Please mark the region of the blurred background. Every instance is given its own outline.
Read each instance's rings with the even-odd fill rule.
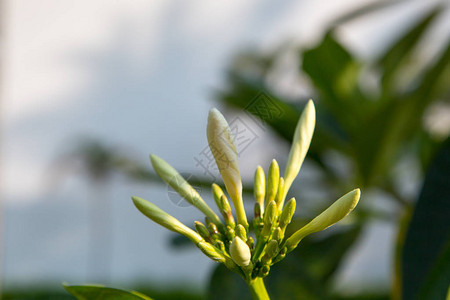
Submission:
[[[277,158],[283,171],[296,123],[306,101],[314,98],[317,111],[317,126],[308,158],[290,193],[297,198],[297,215],[290,228],[295,230],[351,188],[362,187],[362,199],[353,216],[333,228],[307,238],[288,258],[274,267],[266,281],[273,299],[444,299],[450,280],[450,61],[450,6],[448,1],[327,1],[323,0],[222,2],[120,1],[2,0],[0,23],[0,116],[0,243],[1,295],[6,299],[72,299],[63,289],[62,282],[73,284],[96,283],[127,289],[135,289],[157,299],[229,299],[250,297],[241,281],[206,258],[198,249],[142,216],[129,199],[133,194],[149,200],[190,226],[202,215],[178,197],[151,171],[148,155],[153,152],[166,160],[190,180],[207,202],[213,205],[209,184],[221,181],[206,151],[206,121],[209,108],[218,107],[239,132],[238,149],[248,208],[252,208],[252,177],[257,164],[267,170],[272,158]]]

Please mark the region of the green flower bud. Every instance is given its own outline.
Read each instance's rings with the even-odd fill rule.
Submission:
[[[263,219],[260,217],[256,217],[253,221],[253,226],[256,236],[259,236],[260,233],[263,228],[264,224]]]
[[[138,197],[132,197],[134,204],[139,211],[152,220],[162,226],[170,230],[181,234],[185,236],[189,239],[196,244],[204,239],[197,233],[183,224],[175,218],[171,216],[150,202]]]
[[[215,240],[223,238],[217,227],[208,217],[205,217],[205,222],[208,229],[211,234],[212,239]]]
[[[151,162],[154,169],[157,174],[179,194],[191,204],[197,208],[217,224],[221,224],[220,219],[204,201],[193,187],[171,166],[165,161],[159,157],[155,155],[150,155]]]
[[[256,201],[260,204],[261,208],[264,208],[265,190],[266,189],[265,182],[265,176],[264,171],[261,166],[258,166],[255,172],[254,179],[254,194]],[[263,213],[263,210],[260,212]]]
[[[275,201],[271,201],[268,206],[266,211],[264,215],[264,222],[265,224],[269,224],[271,225],[275,223],[277,215],[277,207]]]
[[[194,221],[194,226],[196,230],[205,240],[210,241],[211,241],[211,237],[209,232],[207,228],[206,228],[204,224],[198,221]]]
[[[245,228],[240,224],[238,224],[235,228],[235,230],[236,236],[240,237],[243,241],[247,241],[247,233]]]
[[[277,256],[273,259],[272,260],[272,264],[274,264],[280,261],[285,258],[287,252],[287,248],[285,247],[283,247],[279,252]]]
[[[278,191],[279,177],[279,167],[277,162],[274,158],[269,168],[267,181],[266,200],[266,208],[269,203],[273,200],[275,200],[276,195]]]
[[[276,220],[277,216],[277,207],[275,201],[271,201],[267,207],[266,211],[264,215],[264,223],[263,228],[261,232],[261,236],[265,241],[269,237],[272,227]]]
[[[284,199],[294,180],[297,176],[301,167],[311,142],[314,130],[315,124],[315,110],[314,105],[312,100],[309,100],[304,109],[296,127],[294,135],[294,139],[291,148],[284,175],[285,183],[285,189],[283,197]]]
[[[249,238],[248,236],[247,243],[247,244],[251,250],[253,250],[255,245],[254,240],[251,236]]]
[[[280,241],[283,239],[283,233],[281,228],[279,227],[275,228],[275,229],[272,235],[272,237],[273,239],[279,242]]]
[[[280,214],[284,204],[284,193],[285,185],[284,178],[280,176],[278,189],[277,193],[276,198],[275,200]]]
[[[221,209],[220,198],[221,200],[222,195],[224,195],[223,191],[222,190],[219,185],[218,185],[214,183],[212,185],[212,189],[213,197],[215,201],[218,208]]]
[[[232,241],[234,239],[235,235],[235,230],[229,226],[227,226],[226,229],[226,235],[229,241]]]
[[[262,277],[266,277],[269,274],[270,270],[270,266],[268,265],[264,265],[260,270],[258,276],[264,278]]]
[[[222,177],[227,190],[233,202],[235,209],[236,209],[237,221],[244,226],[248,227],[247,219],[245,213],[242,198],[242,184],[238,164],[237,153],[228,124],[222,114],[216,109],[211,109],[208,116],[207,135],[208,143]]]
[[[249,265],[250,263],[251,256],[251,252],[249,247],[242,239],[237,236],[233,239],[233,240],[230,246],[230,253],[231,257],[236,264],[241,267],[245,267]]]
[[[300,229],[287,239],[286,244],[288,251],[292,251],[304,237],[312,233],[320,231],[325,229],[333,225],[349,214],[353,210],[357,204],[360,198],[360,189],[356,189],[341,197],[323,212],[302,228]]]
[[[221,209],[220,209],[223,216],[227,225],[231,226],[232,228],[235,227],[235,222],[234,218],[232,214],[231,208],[229,203],[228,200],[225,195],[222,195],[220,199],[220,201]]]
[[[290,223],[295,212],[296,206],[296,202],[295,198],[291,198],[286,204],[286,206],[284,207],[280,217],[279,225],[282,231],[284,232],[284,231],[289,223]]]
[[[262,207],[260,203],[256,202],[254,206],[254,217],[257,218],[261,218],[262,216],[262,211],[263,211]]]
[[[214,243],[215,247],[216,247],[222,251],[222,252],[226,252],[225,246],[223,242],[224,241],[218,240],[217,239]]]
[[[271,240],[267,245],[265,251],[265,253],[262,259],[262,263],[264,264],[270,262],[273,257],[277,254],[278,250],[278,242],[275,240]]]
[[[225,258],[222,252],[218,249],[209,243],[204,241],[202,241],[198,243],[197,246],[203,253],[216,262],[225,263]]]

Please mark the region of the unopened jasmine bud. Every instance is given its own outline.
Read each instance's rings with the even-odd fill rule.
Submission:
[[[226,229],[226,235],[229,241],[232,241],[234,239],[235,235],[235,230],[229,226],[227,226]]]
[[[320,231],[325,229],[333,225],[349,214],[353,210],[357,204],[359,200],[360,196],[360,189],[356,189],[341,197],[323,212],[302,228],[300,229],[287,239],[286,244],[288,251],[292,251],[304,237],[312,233]]]
[[[208,229],[211,234],[212,239],[214,240],[221,239],[221,235],[216,225],[207,217],[205,217],[205,222]]]
[[[194,224],[194,226],[196,230],[205,240],[210,241],[211,241],[211,237],[208,230],[203,223],[199,222],[200,221],[195,221]]]
[[[264,171],[261,166],[258,166],[255,172],[254,181],[254,195],[257,202],[258,203],[259,203],[262,208],[264,208],[265,190],[266,190],[265,181],[265,176]]]
[[[236,264],[241,267],[245,267],[249,265],[250,263],[251,256],[251,252],[249,247],[242,239],[237,236],[233,239],[233,240],[230,246],[230,253],[231,257]]]
[[[259,273],[259,277],[265,277],[269,274],[270,270],[270,266],[269,265],[265,265],[260,269]]]
[[[272,264],[276,263],[280,261],[285,258],[287,252],[287,248],[285,247],[283,247],[279,252],[277,256],[272,260]]]
[[[151,162],[154,169],[157,174],[179,194],[191,204],[197,208],[217,224],[221,224],[220,219],[204,201],[193,187],[171,166],[165,161],[161,158],[155,155],[150,155]]]
[[[304,109],[298,122],[295,130],[294,137],[286,167],[285,174],[284,172],[285,185],[284,198],[292,184],[292,183],[297,176],[299,172],[311,142],[314,130],[315,124],[315,110],[314,105],[312,100],[309,100]]]
[[[285,185],[284,178],[282,177],[280,177],[279,182],[278,189],[276,197],[276,201],[275,199],[280,214],[284,204],[284,193]]]
[[[227,190],[233,202],[236,212],[238,223],[242,224],[243,226],[248,227],[247,219],[245,213],[242,198],[242,183],[238,163],[237,153],[228,124],[222,114],[216,109],[211,109],[208,116],[207,133],[207,137],[210,148],[220,172]]]
[[[215,246],[216,247],[222,251],[223,252],[225,252],[226,251],[225,246],[223,242],[224,241],[218,240],[216,240],[214,244]]]
[[[251,236],[249,238],[248,236],[247,242],[248,247],[249,245],[250,250],[253,250],[255,245],[254,240]]]
[[[214,183],[212,185],[212,189],[213,197],[215,201],[218,208],[221,209],[220,198],[221,200],[222,195],[224,195],[224,193],[220,186]]]
[[[228,200],[225,195],[222,195],[220,199],[221,211],[222,214],[225,220],[225,223],[230,226],[233,227],[235,226],[235,222],[234,218],[232,214],[231,208],[229,203]]]
[[[280,227],[276,227],[272,235],[272,238],[277,241],[281,241],[283,238],[283,233]]]
[[[204,241],[202,241],[198,243],[197,246],[203,253],[216,262],[225,263],[225,258],[223,254],[220,250],[209,243]]]
[[[257,218],[261,218],[262,216],[262,207],[260,203],[256,202],[254,206],[254,217]]]
[[[275,202],[276,201],[271,201],[268,205],[264,214],[264,221],[263,226],[259,234],[254,253],[253,262],[256,262],[259,258],[265,246],[265,244],[269,238],[271,233],[272,228],[276,220],[277,216],[277,206]]]
[[[263,236],[265,240],[270,235],[271,229],[276,220],[277,214],[277,207],[275,201],[271,201],[267,207],[266,211],[264,215],[264,223],[263,228],[261,232],[261,236]]]
[[[279,178],[279,167],[277,162],[274,158],[269,168],[267,181],[266,200],[266,207],[273,199],[274,201],[278,190]]]
[[[275,201],[271,201],[268,206],[266,211],[264,215],[264,221],[265,225],[266,223],[271,225],[275,222],[277,215],[277,209]]]
[[[275,240],[271,240],[268,244],[266,248],[266,253],[269,257],[273,257],[278,251],[278,242]]]
[[[155,205],[150,202],[138,197],[132,197],[134,204],[140,212],[155,222],[164,227],[170,230],[181,234],[185,236],[189,239],[196,244],[204,239],[197,233],[183,224],[178,220],[165,212]]]
[[[235,228],[235,230],[236,236],[240,237],[243,241],[247,241],[247,233],[245,228],[240,224],[238,224]]]
[[[253,220],[253,226],[256,236],[258,236],[263,228],[264,224],[263,219],[260,217],[258,217]]]
[[[265,253],[262,259],[262,262],[265,263],[270,262],[273,257],[277,254],[278,250],[278,242],[275,240],[271,240],[267,245],[265,251]]]
[[[296,206],[296,202],[295,198],[291,198],[286,204],[286,206],[284,207],[280,217],[279,225],[282,230],[283,231],[284,231],[289,223],[290,223],[295,212]]]

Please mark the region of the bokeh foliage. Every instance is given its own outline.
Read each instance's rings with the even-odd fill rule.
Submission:
[[[411,62],[421,41],[442,12],[442,7],[437,7],[427,13],[392,44],[378,57],[371,61],[359,61],[336,37],[336,27],[330,27],[318,45],[306,50],[296,49],[301,62],[298,68],[299,76],[304,76],[312,83],[317,110],[317,126],[308,157],[322,173],[323,183],[338,194],[353,186],[362,186],[363,193],[372,190],[381,191],[400,207],[400,215],[414,215],[410,224],[407,217],[399,218],[399,229],[397,264],[391,295],[393,299],[444,299],[450,280],[450,261],[448,257],[448,242],[450,235],[449,215],[450,185],[448,173],[448,152],[444,149],[429,169],[429,162],[442,144],[442,140],[432,135],[424,125],[423,118],[430,106],[449,96],[450,44],[446,44],[439,56],[424,64]],[[339,265],[344,257],[354,244],[370,218],[376,216],[367,206],[358,209],[360,216],[353,228],[343,232],[333,232],[324,238],[306,239],[290,258],[273,270],[267,280],[269,292],[274,298],[291,299],[329,299],[334,297],[344,299],[333,294],[330,288]],[[218,93],[217,98],[223,103],[251,112],[271,127],[275,133],[288,141],[292,138],[296,123],[306,99],[294,99],[281,96],[270,83],[271,74],[281,56],[279,50],[269,54],[247,53],[237,57],[227,73],[227,89]],[[422,173],[427,171],[426,180],[415,210],[414,203],[417,199],[410,199],[397,188],[401,182],[396,178],[396,167],[406,159],[419,166]],[[270,97],[271,104],[284,114],[278,115],[248,109],[262,91]],[[327,157],[331,151],[349,163],[351,176],[343,178],[336,173],[332,163]],[[217,268],[210,285],[216,290],[228,275]],[[367,72],[378,75],[378,85],[368,91],[364,88]],[[360,295],[361,299],[374,297],[388,298],[384,296]],[[376,200],[364,196],[363,202]]]

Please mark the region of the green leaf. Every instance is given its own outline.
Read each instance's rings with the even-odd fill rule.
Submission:
[[[379,64],[383,71],[382,82],[383,90],[387,90],[391,89],[394,82],[393,77],[408,57],[409,55],[420,40],[424,33],[435,19],[441,10],[439,6],[438,8],[434,9],[429,13],[398,40],[381,56],[377,63]]]
[[[207,293],[207,299],[212,300],[217,300],[240,299],[245,300],[247,299],[252,300],[251,296],[250,291],[243,278],[227,269],[222,263],[215,268],[213,273],[211,277]]]
[[[312,275],[305,260],[297,255],[293,255],[295,250],[287,255],[282,261],[272,266],[269,274],[265,279],[267,288],[269,295],[275,299],[298,300],[314,300],[327,299],[326,295],[327,291],[323,288],[323,284]]]
[[[443,259],[448,257],[447,248],[450,235],[450,140],[448,138],[443,147],[434,160],[427,173],[423,187],[414,211],[403,248],[402,265],[402,299],[444,299],[448,288],[450,265],[450,259]],[[430,298],[419,296],[422,289],[426,295],[429,292],[440,297]]]
[[[445,287],[448,286],[448,292],[450,292],[450,288],[449,284],[450,280],[450,268],[449,264],[450,260],[450,241],[446,244],[445,248],[436,260],[427,280],[422,287],[419,295],[419,299],[439,299],[445,296]]]
[[[75,286],[63,285],[65,289],[79,300],[89,300],[91,299],[102,300],[150,300],[152,299],[138,292],[132,291],[130,292],[108,287],[91,285],[85,285]]]
[[[295,254],[303,258],[304,261],[308,263],[309,268],[317,278],[323,281],[326,281],[331,278],[339,267],[344,257],[348,252],[357,240],[361,232],[361,226],[352,226],[352,228],[331,233],[322,238],[316,238],[310,242],[306,239],[300,243],[299,247]]]
[[[359,108],[363,103],[364,97],[359,90],[358,85],[358,78],[360,66],[351,55],[333,36],[333,32],[328,32],[320,44],[316,47],[304,52],[302,67],[311,79],[321,95],[320,99],[329,112],[333,112],[333,117],[335,117],[344,128],[348,128],[357,121],[360,114]]]
[[[363,6],[351,11],[340,16],[335,20],[331,22],[333,28],[335,27],[361,17],[363,17],[369,14],[389,7],[407,1],[405,0],[380,0],[375,2],[363,5]]]

